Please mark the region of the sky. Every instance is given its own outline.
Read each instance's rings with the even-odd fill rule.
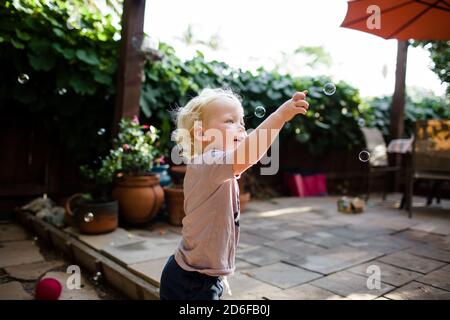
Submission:
[[[319,74],[332,77],[334,81],[343,80],[358,88],[362,97],[392,94],[394,89],[397,41],[384,39],[358,31],[339,27],[345,16],[347,8],[346,0],[230,0],[224,1],[208,0],[146,0],[144,31],[155,39],[170,44],[175,48],[177,55],[184,59],[190,58],[197,48],[204,53],[207,60],[218,60],[246,70],[254,70],[260,66],[270,69],[274,66],[274,60],[281,58],[281,52],[291,52],[300,46],[322,46],[331,55],[332,63],[330,67],[314,69],[307,68],[299,60],[289,71],[295,76],[314,76]],[[430,69],[431,61],[427,50],[409,47],[406,81],[407,87],[419,87],[432,91],[438,95],[444,95],[445,87]],[[212,34],[219,34],[221,46],[219,50],[215,51],[203,46],[187,47],[179,38],[191,24],[195,37],[207,40]]]

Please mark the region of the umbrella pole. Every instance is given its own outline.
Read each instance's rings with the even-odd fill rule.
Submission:
[[[393,94],[390,117],[390,139],[398,139],[402,138],[404,130],[404,119],[405,99],[406,77],[407,55],[409,41],[398,40],[397,54],[396,74],[394,96]],[[401,159],[401,155],[398,154],[394,156],[394,165],[400,165]],[[396,173],[395,178],[395,190],[398,190],[400,178],[399,173]]]

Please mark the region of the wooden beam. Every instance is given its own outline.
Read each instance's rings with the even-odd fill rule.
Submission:
[[[119,55],[119,65],[117,81],[117,90],[112,133],[114,137],[118,130],[118,124],[122,117],[128,117],[139,116],[139,107],[142,75],[144,63],[144,56],[140,49],[143,37],[143,31],[145,11],[145,0],[125,0],[123,6],[121,41]]]
[[[396,70],[395,89],[392,101],[390,117],[390,139],[397,139],[402,138],[404,130],[404,120],[405,98],[405,91],[406,85],[405,81],[406,77],[407,55],[408,45],[408,41],[400,41],[399,39],[398,43],[397,58]]]

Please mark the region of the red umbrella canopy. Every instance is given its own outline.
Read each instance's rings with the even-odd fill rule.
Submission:
[[[352,0],[348,2],[348,9],[347,14],[341,26],[373,34],[386,39],[393,39],[406,40],[410,39],[421,40],[450,40],[450,0]]]

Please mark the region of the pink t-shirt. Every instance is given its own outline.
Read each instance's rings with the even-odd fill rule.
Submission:
[[[233,275],[235,268],[235,254],[239,239],[239,220],[240,216],[239,195],[239,186],[237,180],[240,176],[234,176],[231,159],[232,153],[219,150],[211,150],[194,158],[187,166],[184,182],[184,208],[186,216],[183,220],[182,236],[175,254],[175,259],[182,268],[188,271],[195,271],[212,276],[220,276]]]

